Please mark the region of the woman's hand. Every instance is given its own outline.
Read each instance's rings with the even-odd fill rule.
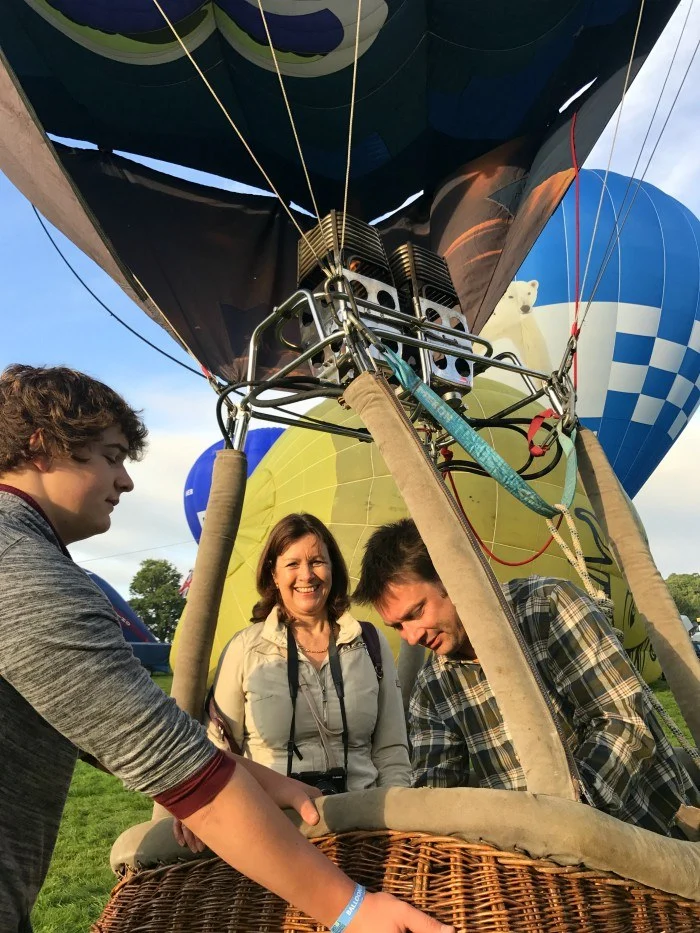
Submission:
[[[319,790],[295,779],[287,777],[244,757],[234,756],[239,765],[243,766],[275,803],[281,808],[294,809],[307,824],[314,825],[319,822],[319,815],[312,800],[322,795]]]
[[[194,853],[201,853],[206,847],[203,841],[200,839],[177,818],[173,818],[173,834],[178,844],[183,847],[186,846]]]
[[[442,924],[408,904],[390,895],[383,893],[372,894],[368,891],[357,913],[348,926],[348,933],[420,933],[455,933],[454,927]]]

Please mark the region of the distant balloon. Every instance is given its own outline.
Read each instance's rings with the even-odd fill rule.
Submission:
[[[213,444],[200,455],[190,470],[186,480],[184,495],[184,505],[187,522],[195,540],[199,543],[202,527],[202,521],[207,505],[211,485],[214,462],[217,452],[223,448],[225,442],[221,440]],[[249,478],[262,459],[285,430],[281,428],[264,427],[249,431],[245,445],[245,451],[247,458],[247,474]]]
[[[169,662],[170,644],[159,641],[126,600],[106,581],[92,571],[85,571],[91,580],[101,589],[110,602],[119,619],[124,639],[129,642],[136,656],[146,668],[152,671],[164,673],[169,673]]]
[[[610,172],[580,303],[579,321],[595,287],[595,293],[579,342],[577,410],[583,424],[595,431],[624,489],[633,497],[650,476],[684,428],[700,402],[700,221],[681,203],[645,182],[631,202],[639,182]],[[574,317],[575,281],[575,191],[573,185],[531,250],[482,333],[500,348],[514,348],[528,365],[548,372],[559,366]],[[604,172],[582,171],[580,178],[580,259],[582,280],[587,261]],[[624,222],[620,237],[597,288],[596,283],[612,234]]]

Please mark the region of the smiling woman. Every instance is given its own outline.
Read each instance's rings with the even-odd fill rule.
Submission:
[[[403,707],[392,655],[384,636],[367,623],[359,623],[348,611],[348,571],[337,543],[325,525],[313,515],[297,512],[282,519],[273,527],[258,563],[256,583],[260,598],[252,610],[253,625],[235,635],[223,652],[214,685],[214,715],[209,735],[221,745],[226,734],[244,755],[283,773],[293,774],[328,793],[389,785],[409,785],[409,767]]]

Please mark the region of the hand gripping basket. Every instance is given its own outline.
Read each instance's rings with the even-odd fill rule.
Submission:
[[[315,844],[353,878],[370,888],[395,894],[459,930],[477,933],[687,933],[700,930],[700,898],[700,847],[695,843],[673,840],[625,824],[581,804],[523,793],[474,789],[418,790],[393,788],[323,799],[321,824],[308,832]],[[113,864],[119,864],[121,846],[135,854],[92,933],[308,933],[325,929],[216,858],[202,857],[172,865],[144,868],[137,865],[154,865],[153,849],[164,858],[184,854],[173,842],[169,819],[127,831],[113,851]],[[420,831],[395,828],[365,828],[378,821],[393,826],[418,825]]]

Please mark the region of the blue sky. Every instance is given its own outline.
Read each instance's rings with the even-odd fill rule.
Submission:
[[[97,376],[120,392],[136,407],[142,408],[152,436],[149,455],[132,469],[137,488],[116,510],[110,533],[72,547],[74,557],[104,577],[126,595],[130,580],[145,557],[163,557],[173,561],[184,574],[193,565],[196,549],[186,525],[182,501],[186,474],[197,456],[219,436],[214,414],[215,395],[204,380],[187,372],[137,340],[103,310],[69,272],[43,232],[28,201],[0,173],[0,311],[2,322],[0,369],[12,362],[71,366]],[[700,423],[696,417],[636,499],[661,573],[700,571],[700,502],[697,464],[700,459]],[[700,60],[696,60],[645,178],[700,213]],[[624,174],[632,171],[690,1],[684,0],[631,90],[624,108],[611,168]],[[100,269],[57,233],[60,245],[81,275],[104,302],[140,333],[184,362],[191,362],[164,331],[146,317]],[[693,9],[646,153],[650,152],[700,33],[700,9]],[[609,126],[586,164],[605,169],[609,158],[612,131]],[[643,156],[638,175],[647,164]]]

